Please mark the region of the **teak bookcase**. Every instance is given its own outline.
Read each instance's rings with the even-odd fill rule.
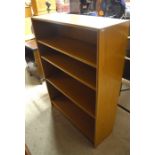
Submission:
[[[52,105],[58,109],[61,112],[96,146],[106,137],[111,133],[115,121],[116,109],[121,83],[124,62],[124,58],[126,49],[128,32],[129,21],[125,20],[113,19],[81,15],[55,13],[53,14],[45,15],[32,18],[33,26],[41,58],[48,91]]]

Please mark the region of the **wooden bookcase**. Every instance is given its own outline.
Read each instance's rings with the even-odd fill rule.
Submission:
[[[52,105],[64,114],[95,146],[102,142],[112,131],[115,119],[117,102],[118,100],[121,83],[121,79],[123,71],[124,59],[127,41],[129,21],[125,20],[113,19],[80,15],[55,13],[48,15],[44,15],[32,18],[33,26],[40,54],[48,91]]]
[[[48,14],[46,3],[47,0],[31,0],[33,12],[34,16],[46,14]],[[48,0],[48,1],[51,5],[49,9],[50,9],[50,14],[52,12],[56,12],[56,0]]]

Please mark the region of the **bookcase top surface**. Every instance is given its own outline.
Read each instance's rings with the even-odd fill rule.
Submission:
[[[93,16],[83,15],[72,14],[60,13],[53,13],[49,14],[37,16],[32,17],[32,19],[41,20],[41,21],[45,21],[53,23],[65,24],[66,25],[80,26],[88,28],[97,29],[104,29],[104,28],[112,26],[118,24],[124,23],[130,21],[128,20],[116,19],[112,18],[102,17]]]

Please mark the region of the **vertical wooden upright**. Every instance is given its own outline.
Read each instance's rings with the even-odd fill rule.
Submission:
[[[97,69],[98,67],[97,74],[97,86],[96,117],[96,122],[95,141],[95,145],[99,144],[103,139],[109,135],[113,128],[116,112],[116,107],[117,105],[120,88],[123,69],[125,53],[125,50],[127,46],[127,41],[128,23],[124,23],[122,24],[116,25],[106,28],[105,29],[98,32],[98,58]]]

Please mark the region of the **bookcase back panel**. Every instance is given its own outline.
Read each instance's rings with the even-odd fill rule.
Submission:
[[[49,85],[51,84],[47,82],[47,84],[49,88],[49,95],[53,97],[51,100],[52,104],[53,105],[69,119],[72,123],[74,125],[89,139],[92,141],[93,141],[94,133],[94,119],[93,119],[90,117],[84,112],[79,108],[72,103],[72,101],[67,98],[60,92],[58,90],[53,89],[54,88]],[[57,92],[56,96],[54,93],[56,93]],[[53,92],[52,92],[53,90],[55,91]],[[50,90],[52,89],[52,91]]]
[[[96,45],[97,43],[96,38],[97,40],[97,33],[98,32],[83,28],[76,28],[72,26],[60,25],[59,24],[46,22],[34,20],[33,23],[33,24],[35,31],[35,35],[36,35],[38,39],[47,38],[55,36],[60,36],[77,40],[83,41],[91,44]]]
[[[95,90],[96,90],[96,69],[93,68],[81,62],[71,58],[48,47],[39,43],[38,45],[41,53],[41,58],[45,60],[65,73],[69,75],[80,82],[92,89]]]
[[[95,45],[98,43],[96,41],[97,37],[97,32],[95,31],[91,31],[87,29],[80,28],[70,27],[72,26],[67,26],[59,25],[58,28],[58,32],[60,36],[68,37],[73,39],[82,41]]]
[[[96,95],[94,91],[87,87],[71,77],[49,63],[44,60],[42,60],[42,62],[44,70],[46,80],[57,89],[73,102],[79,107],[81,108],[81,110],[86,112],[90,117],[95,118],[95,105]]]
[[[36,38],[39,39],[52,37],[57,35],[58,31],[57,33],[57,25],[55,24],[53,24],[46,22],[34,20],[32,21],[33,23],[33,29],[35,33]]]

